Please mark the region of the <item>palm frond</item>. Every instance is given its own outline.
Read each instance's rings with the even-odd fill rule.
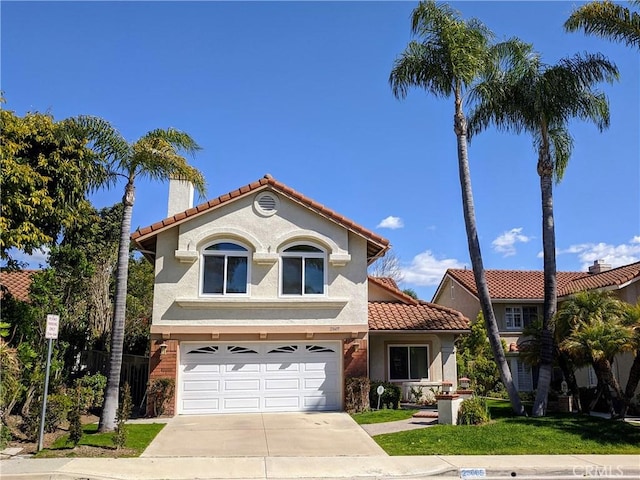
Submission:
[[[565,29],[570,32],[581,30],[588,35],[594,35],[617,42],[622,42],[629,46],[640,48],[640,14],[631,10],[625,6],[608,1],[595,1],[584,5],[574,11],[564,25]],[[640,3],[632,0],[631,5],[638,7]]]
[[[71,134],[86,139],[88,148],[95,154],[93,165],[96,170],[92,173],[93,179],[92,189],[103,187],[109,188],[114,185],[118,174],[118,165],[119,159],[128,157],[131,153],[130,146],[118,131],[107,121],[99,117],[83,115],[66,119],[62,122],[66,130]]]
[[[178,153],[180,150],[195,151],[199,148],[195,142],[188,135],[176,130],[155,130],[146,134],[133,144],[134,152],[129,167],[134,176],[141,177],[146,177],[154,180],[165,181],[172,178],[189,181],[200,194],[204,195],[206,191],[206,183],[201,172],[188,164],[185,158]]]
[[[573,140],[565,124],[561,124],[556,127],[549,128],[550,149],[550,153],[554,166],[554,178],[557,183],[561,181],[566,170],[573,147]]]

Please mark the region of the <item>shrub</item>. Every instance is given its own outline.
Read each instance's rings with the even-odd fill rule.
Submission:
[[[53,394],[48,395],[44,426],[45,433],[51,433],[55,432],[62,422],[67,419],[69,412],[73,404],[73,399],[67,396],[65,392]],[[41,418],[42,407],[42,403],[38,403],[37,408],[30,408],[28,416],[24,419],[23,428],[24,432],[29,440],[34,440],[38,438]]]
[[[490,417],[486,401],[482,397],[475,396],[463,401],[458,412],[457,425],[481,425],[490,422]]]
[[[79,395],[78,401],[82,412],[86,412],[91,410],[98,409],[102,407],[104,391],[107,383],[107,377],[99,373],[97,373],[92,375],[88,374],[75,380],[74,385]]]
[[[69,441],[75,446],[78,444],[83,434],[81,419],[82,407],[80,400],[81,394],[80,388],[76,387],[73,392],[74,402],[68,414],[69,428]]]
[[[385,389],[380,399],[380,407],[383,408],[398,409],[401,397],[401,391],[400,387],[389,382],[379,381],[372,381],[370,385],[369,396],[370,404],[371,408],[378,408],[378,398],[377,389],[381,384]]]
[[[345,404],[345,408],[348,413],[358,413],[369,410],[369,400],[370,380],[366,377],[348,377],[346,381],[345,389],[346,393]]]
[[[149,402],[153,408],[152,416],[162,416],[164,412],[166,402],[173,396],[175,389],[175,380],[171,378],[157,378],[149,381],[147,393]]]
[[[113,439],[116,448],[121,448],[125,445],[127,437],[127,429],[126,422],[131,415],[132,409],[132,401],[129,383],[125,383],[122,389],[122,396],[119,407],[116,414],[116,421],[117,423]]]

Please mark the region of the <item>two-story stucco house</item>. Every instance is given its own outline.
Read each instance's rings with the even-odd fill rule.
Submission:
[[[518,344],[521,340],[524,328],[543,314],[544,280],[543,271],[493,270],[486,270],[486,279],[501,337],[505,340],[509,348],[507,356],[516,385],[521,392],[534,390],[537,379],[536,372],[518,358]],[[614,268],[601,261],[596,261],[587,272],[557,271],[558,304],[576,292],[588,290],[608,290],[621,300],[635,305],[640,299],[640,262]],[[481,310],[472,269],[448,269],[443,277],[432,299],[434,303],[455,309],[474,321]],[[622,382],[626,382],[631,363],[629,353],[618,357],[614,365],[614,371]],[[596,380],[592,368],[576,371],[579,386],[593,386]]]
[[[175,378],[176,390],[169,414],[327,410],[343,409],[344,380],[350,376],[367,376],[370,370],[376,379],[401,381],[456,381],[454,336],[468,328],[468,321],[459,312],[415,301],[398,290],[394,283],[379,279],[369,279],[366,268],[389,249],[389,241],[268,176],[193,208],[192,185],[171,181],[168,218],[133,233],[133,242],[155,264],[155,283],[151,339],[150,378]],[[375,295],[374,307],[368,299]]]

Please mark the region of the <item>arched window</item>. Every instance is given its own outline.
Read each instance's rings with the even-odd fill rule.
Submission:
[[[325,293],[325,260],[326,256],[325,252],[318,248],[310,245],[303,244],[289,247],[285,249],[281,252],[281,295],[321,295]]]
[[[230,242],[222,241],[208,246],[202,250],[202,270],[201,293],[205,295],[217,295],[246,294],[248,290],[248,263],[249,251],[245,246]]]

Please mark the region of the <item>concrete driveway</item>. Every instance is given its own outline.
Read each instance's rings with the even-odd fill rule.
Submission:
[[[323,413],[303,413],[227,414],[199,416],[177,416],[168,420],[167,424],[145,451],[141,457],[285,457],[376,456],[386,454],[364,430],[346,413],[337,412]]]

